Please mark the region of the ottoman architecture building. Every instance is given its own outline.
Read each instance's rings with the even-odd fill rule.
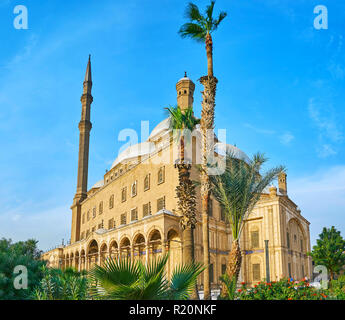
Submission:
[[[124,259],[139,259],[146,263],[165,253],[170,252],[166,275],[170,276],[175,266],[182,262],[182,233],[179,225],[180,217],[177,207],[175,189],[178,184],[178,172],[173,164],[178,154],[178,147],[169,130],[169,119],[165,119],[155,127],[146,141],[129,147],[118,156],[112,165],[99,182],[87,190],[88,176],[89,138],[91,129],[90,114],[93,98],[91,94],[92,83],[91,72],[91,63],[89,58],[83,87],[81,120],[79,124],[79,155],[77,188],[71,208],[72,212],[71,237],[70,243],[44,253],[42,258],[48,261],[48,266],[61,268],[72,267],[89,270],[95,264],[102,264],[108,257]],[[278,179],[277,186],[268,187],[246,221],[241,240],[243,259],[240,280],[252,284],[266,279],[266,268],[268,268],[271,280],[290,277],[300,279],[306,276],[310,278],[312,273],[311,258],[306,255],[310,248],[309,222],[303,217],[298,207],[288,196],[286,175],[282,174]],[[211,287],[216,290],[220,285],[219,276],[224,273],[231,245],[231,229],[219,204],[211,195],[209,210],[210,268]],[[177,96],[177,103],[182,110],[193,104],[194,84],[186,75],[176,84]],[[196,261],[203,261],[200,189],[197,189],[197,224],[194,235]],[[198,180],[199,176],[195,163],[199,140],[193,137],[192,150],[192,180]],[[243,160],[248,159],[247,155],[235,146],[226,145],[227,150]],[[203,276],[198,279],[199,288],[202,288]],[[268,239],[267,252],[264,246]]]

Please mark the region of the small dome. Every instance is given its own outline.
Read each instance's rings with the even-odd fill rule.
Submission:
[[[95,188],[99,188],[103,186],[104,186],[104,179],[103,179],[99,181],[95,184],[93,186],[91,189]]]
[[[215,146],[215,151],[220,154],[223,155],[224,155],[227,153],[232,154],[234,158],[246,161],[248,163],[250,162],[250,158],[241,150],[233,145],[220,143],[216,143]],[[225,147],[226,145],[226,151],[225,149],[224,145]]]
[[[115,160],[112,165],[111,169],[115,167],[118,164],[126,160],[134,158],[152,153],[155,149],[155,147],[154,143],[150,142],[144,142],[142,143],[136,144],[125,149]]]
[[[187,77],[184,77],[178,80],[180,81],[177,82],[184,81],[182,80],[187,81],[191,81],[191,79]]]

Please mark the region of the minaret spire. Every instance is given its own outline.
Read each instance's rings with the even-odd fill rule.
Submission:
[[[91,55],[89,55],[89,58],[86,71],[84,82],[91,82],[92,84],[91,69]]]
[[[81,97],[82,110],[81,115],[81,119],[78,126],[80,134],[79,135],[79,148],[78,169],[77,188],[72,207],[72,227],[71,242],[73,243],[79,240],[80,236],[81,208],[80,203],[87,198],[88,169],[89,151],[89,139],[92,126],[90,119],[91,103],[92,105],[93,99],[91,92],[92,87],[91,64],[91,57],[90,54],[86,70],[85,78],[83,84],[83,93]]]

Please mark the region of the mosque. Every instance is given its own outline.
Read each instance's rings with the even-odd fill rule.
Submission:
[[[72,215],[70,243],[44,253],[42,258],[48,261],[50,267],[66,268],[72,266],[79,270],[88,270],[95,264],[103,264],[108,257],[138,259],[146,263],[169,251],[170,253],[166,272],[169,278],[175,266],[182,261],[182,233],[179,223],[181,217],[178,212],[175,189],[178,184],[178,172],[174,165],[174,158],[176,143],[170,138],[169,119],[165,119],[154,128],[146,141],[129,147],[118,156],[100,181],[88,189],[89,138],[92,125],[90,121],[91,106],[93,99],[91,92],[92,87],[91,62],[89,57],[83,88],[81,118],[79,125],[79,152],[77,190],[71,207]],[[309,222],[302,216],[298,207],[288,196],[286,173],[278,177],[277,186],[267,188],[245,222],[240,243],[243,257],[240,279],[250,285],[266,279],[267,268],[273,281],[289,277],[300,279],[306,276],[311,279],[312,271],[311,258],[307,256],[310,246]],[[210,280],[212,290],[220,287],[219,277],[224,273],[231,245],[231,229],[219,204],[211,195],[209,209]],[[185,76],[176,83],[177,103],[183,110],[192,105],[195,86],[192,80]],[[201,204],[199,187],[197,193],[197,225],[194,233],[195,255],[196,261],[203,262]],[[248,159],[247,155],[237,147],[226,144],[226,148],[239,158]],[[193,164],[191,177],[194,181],[199,179],[198,172]],[[199,276],[198,286],[202,291],[203,277]]]

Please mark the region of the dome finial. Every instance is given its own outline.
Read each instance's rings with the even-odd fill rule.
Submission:
[[[185,70],[185,74],[184,76],[186,79],[187,75],[187,72]]]

